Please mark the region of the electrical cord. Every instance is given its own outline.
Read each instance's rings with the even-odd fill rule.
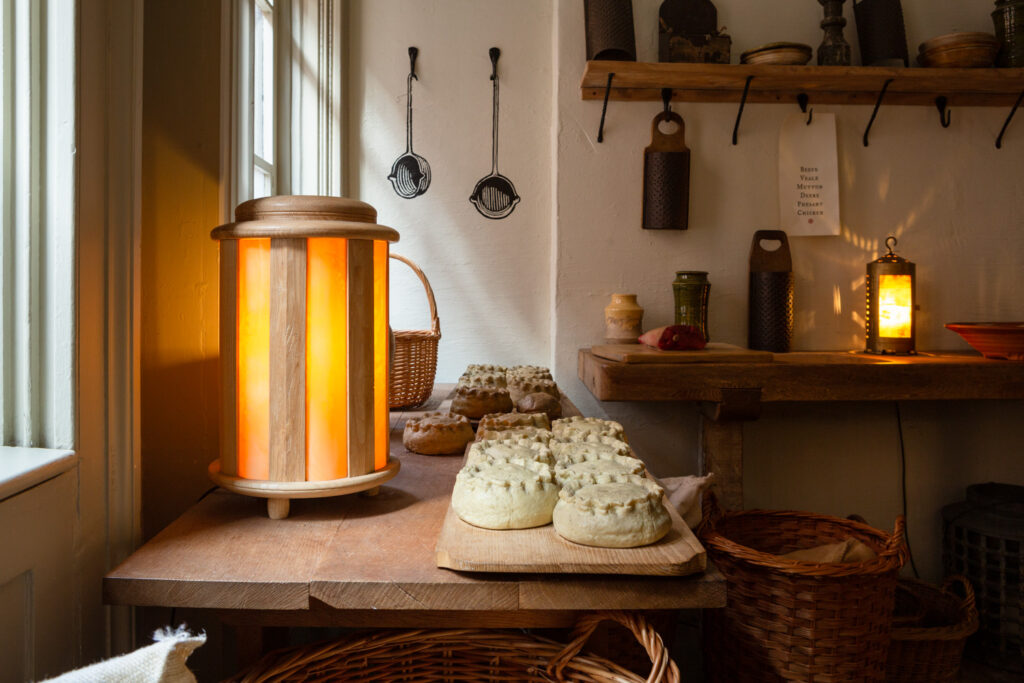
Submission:
[[[920,577],[914,558],[911,546],[907,508],[907,473],[905,448],[901,416],[899,403],[894,401],[898,433],[900,456],[900,477],[902,508],[902,512],[905,523],[904,531],[906,544],[912,570],[916,579]]]

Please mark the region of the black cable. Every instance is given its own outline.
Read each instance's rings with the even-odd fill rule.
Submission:
[[[895,407],[899,441],[900,455],[902,511],[905,523],[904,532],[907,549],[913,573],[916,579],[920,577],[913,555],[909,534],[909,526],[907,510],[906,458],[901,416],[900,410],[898,402],[894,402]]]

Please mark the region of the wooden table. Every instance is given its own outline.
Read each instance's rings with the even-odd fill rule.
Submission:
[[[462,456],[422,456],[407,452],[400,442],[405,420],[423,411],[392,413],[391,453],[401,461],[401,471],[374,496],[357,495],[293,501],[291,516],[282,520],[267,519],[264,501],[218,490],[196,504],[104,578],[104,599],[109,604],[213,609],[227,624],[273,626],[444,627],[562,627],[572,625],[582,610],[667,610],[725,606],[725,586],[721,575],[713,567],[701,575],[686,577],[647,577],[596,575],[487,574],[458,572],[436,568],[434,550]],[[452,388],[441,386],[427,406],[435,406]]]
[[[915,356],[878,356],[855,352],[794,352],[774,355],[771,362],[731,363],[630,364],[608,360],[594,355],[590,349],[578,351],[578,376],[596,398],[603,401],[693,401],[702,404],[702,470],[717,472],[719,494],[728,508],[742,508],[742,421],[758,418],[761,402],[787,402],[1024,399],[1024,362],[989,360],[973,352],[921,352]]]

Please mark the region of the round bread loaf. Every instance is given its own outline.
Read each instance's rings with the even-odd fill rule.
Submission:
[[[611,437],[622,441],[626,441],[622,425],[615,421],[589,417],[574,416],[553,421],[552,426],[552,432],[557,439],[568,441],[588,441],[601,442],[601,437]]]
[[[554,480],[551,468],[541,463],[533,463],[523,466],[507,462],[492,461],[465,466],[457,475],[451,502],[453,509],[460,519],[475,526],[490,529],[521,529],[545,525],[551,521],[553,508],[558,501],[559,487]]]
[[[517,403],[527,395],[535,393],[546,393],[556,398],[560,398],[560,393],[556,383],[552,379],[529,378],[514,377],[508,381],[508,387],[513,403]]]
[[[550,449],[542,442],[523,439],[506,439],[504,440],[483,440],[474,442],[470,447],[466,459],[466,465],[487,461],[504,461],[522,465],[531,462],[538,462],[549,465],[554,465],[554,458]]]
[[[475,419],[490,413],[510,412],[513,406],[507,388],[460,385],[456,385],[449,411]]]
[[[478,428],[493,431],[527,426],[550,430],[550,421],[546,415],[516,412],[509,413],[496,413],[483,416],[480,421]]]
[[[638,459],[626,456],[615,456],[607,459],[589,460],[572,463],[559,463],[555,465],[555,473],[556,481],[563,485],[573,482],[579,485],[598,484],[617,482],[627,482],[636,476],[644,476],[645,468],[643,462]]]
[[[493,440],[514,439],[536,441],[547,445],[552,440],[552,434],[549,430],[528,426],[514,427],[498,430],[483,429],[478,428],[476,434],[476,440]]]
[[[560,418],[562,414],[562,408],[560,399],[549,394],[541,392],[527,394],[516,402],[516,408],[520,413],[533,414],[540,414],[551,420]]]
[[[506,372],[510,380],[514,378],[553,379],[550,370],[545,367],[533,365],[521,365],[508,368]]]
[[[478,373],[480,374],[465,375],[461,376],[458,382],[459,385],[465,385],[479,387],[507,387],[507,381],[505,373]]]
[[[463,452],[467,444],[474,439],[473,430],[466,416],[431,411],[418,418],[410,418],[406,423],[403,433],[403,445],[411,452],[430,455],[451,454]]]
[[[663,490],[649,479],[634,477],[629,481],[576,487],[571,481],[564,485],[552,515],[555,531],[567,540],[584,545],[613,548],[637,547],[656,542],[667,534],[672,524],[670,516],[662,503]]]
[[[610,437],[603,437],[601,441],[577,442],[552,440],[549,445],[558,462],[565,463],[572,463],[592,460],[613,459],[617,456],[632,456],[632,451],[627,443]]]

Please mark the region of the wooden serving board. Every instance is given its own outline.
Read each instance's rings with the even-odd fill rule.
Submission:
[[[773,356],[772,352],[752,350],[729,344],[712,342],[700,350],[663,351],[640,344],[616,344],[594,345],[591,350],[594,355],[610,360],[627,363],[648,363],[646,364],[721,362],[746,363],[757,363],[772,362]]]

